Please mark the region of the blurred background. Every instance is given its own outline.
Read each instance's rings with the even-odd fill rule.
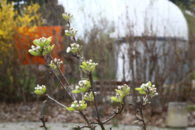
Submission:
[[[159,95],[153,102],[150,111],[151,117],[155,115],[160,115],[164,118],[162,113],[167,111],[168,102],[186,102],[190,105],[195,104],[195,6],[195,0],[92,0],[0,0],[0,102],[1,114],[0,121],[17,121],[21,119],[21,121],[37,121],[37,117],[30,117],[26,118],[25,113],[17,115],[11,116],[14,110],[21,111],[29,111],[32,106],[34,111],[38,111],[38,107],[37,102],[43,101],[43,98],[37,98],[33,93],[34,87],[38,84],[47,84],[49,93],[54,97],[62,101],[68,100],[64,92],[60,90],[59,84],[46,65],[44,59],[40,57],[33,57],[28,54],[28,50],[32,44],[32,40],[42,37],[47,37],[52,36],[52,41],[56,46],[52,55],[62,59],[65,63],[63,67],[64,74],[72,84],[76,83],[79,79],[77,61],[65,52],[66,48],[73,41],[64,35],[64,31],[68,27],[61,14],[66,12],[72,14],[71,27],[78,31],[76,38],[83,47],[83,55],[88,59],[92,59],[99,64],[93,75],[95,79],[101,95],[110,94],[118,84],[126,83],[130,83],[131,87],[136,87],[143,82],[152,81],[158,89]],[[10,107],[20,107],[13,110],[7,108],[10,117],[6,117],[5,108]],[[190,124],[195,126],[195,121]],[[55,121],[53,118],[51,115],[50,119]],[[24,115],[24,117],[19,116]]]

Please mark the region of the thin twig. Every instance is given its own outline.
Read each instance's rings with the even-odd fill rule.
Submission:
[[[97,120],[98,123],[102,129],[102,130],[106,130],[105,129],[102,122],[101,123],[100,115],[98,109],[97,103],[96,100],[97,100],[96,97],[94,90],[94,84],[93,79],[91,71],[88,76],[89,76],[89,79],[91,84],[91,88],[94,98],[94,104],[96,112]]]
[[[53,73],[60,83],[62,88],[64,88],[64,89],[68,95],[71,99],[73,102],[74,98],[70,93],[69,93],[67,89],[64,85],[64,84],[59,77],[54,71],[55,70],[51,69]],[[59,74],[64,78],[66,79],[64,79],[67,85],[69,84],[65,77],[64,76],[62,72]],[[53,56],[52,58],[51,53],[49,56],[51,60],[53,60]],[[62,71],[61,70],[58,66],[59,65],[56,65],[58,69],[58,71]],[[46,60],[48,65],[48,63],[49,63],[47,58]]]
[[[53,101],[62,107],[66,109],[66,106],[63,104],[59,102],[47,94],[46,95],[49,99]]]
[[[42,127],[46,130],[47,130],[46,123],[47,119],[46,121],[45,115],[45,111],[47,100],[44,100],[42,105],[41,110],[40,117],[41,115],[40,119],[42,123],[43,124],[39,127]]]
[[[41,117],[40,119],[42,123],[43,124],[39,127],[42,127],[46,130],[47,130],[45,118],[44,120],[44,117]]]
[[[85,115],[82,111],[79,111],[80,114],[86,122],[89,129],[90,128],[92,130],[96,127],[93,126],[92,125],[89,121]],[[86,127],[86,126],[85,125],[85,127]],[[84,128],[84,127],[83,126],[83,128]]]
[[[56,65],[58,70],[60,73],[60,74],[63,78],[67,86],[69,86],[70,85],[68,81],[64,75],[62,71],[58,65]],[[50,55],[49,55],[52,60],[55,59]]]
[[[139,103],[136,103],[135,109],[138,109],[136,110],[136,114],[135,114],[136,118],[138,121],[142,122],[142,128],[143,128],[143,130],[146,130],[146,124],[144,119],[143,109],[145,105],[143,104],[143,99],[141,99],[141,101]],[[139,116],[137,114],[139,112]],[[140,116],[140,117],[139,117]]]
[[[114,118],[123,111],[124,108],[126,104],[125,103],[125,99],[123,99],[123,105],[122,103],[121,107],[119,107],[117,111],[116,111],[109,117],[107,118],[109,119],[104,120],[102,123],[104,124],[108,122]]]

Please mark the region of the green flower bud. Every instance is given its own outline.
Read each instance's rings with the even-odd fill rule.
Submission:
[[[38,85],[35,87],[34,93],[39,96],[43,95],[44,93],[45,95],[46,90],[46,86],[44,85],[40,85],[36,84]]]
[[[98,63],[93,62],[92,60],[87,60],[89,61],[83,61],[81,65],[80,66],[84,72],[93,72],[98,64]]]
[[[79,81],[78,85],[76,85],[75,90],[72,90],[72,93],[83,93],[87,91],[88,91],[88,90],[91,86],[90,81],[88,80],[83,80]]]
[[[128,95],[130,92],[130,87],[128,85],[124,84],[125,85],[118,86],[118,89],[115,89],[116,93],[116,96],[112,96],[111,99],[112,102],[124,103],[123,102],[124,97]]]
[[[42,50],[40,46],[36,46],[36,48],[33,44],[31,47],[32,48],[28,50],[29,53],[34,56],[40,56],[41,54],[41,52]]]
[[[56,70],[58,65],[59,68],[62,63],[63,65],[63,61],[59,59],[55,58],[53,59],[55,60],[51,60],[49,65],[51,69]]]
[[[50,53],[53,49],[55,45],[50,45],[52,40],[52,37],[48,37],[48,38],[43,37],[38,39],[33,40],[33,44],[35,45],[32,45],[28,52],[32,55],[35,56],[44,56]]]
[[[65,30],[65,35],[71,37],[75,36],[77,32],[75,29],[74,31],[72,27],[71,29],[67,30]]]
[[[73,16],[71,14],[67,13],[63,13],[62,16],[63,17],[65,21],[70,21]]]
[[[85,101],[94,101],[94,99],[93,92],[89,92],[91,93],[85,93],[84,98]]]
[[[70,45],[71,46],[67,48],[66,52],[68,53],[72,52],[71,53],[75,54],[79,53],[79,52],[81,48],[79,44],[73,43]]]
[[[68,111],[78,111],[83,110],[87,108],[87,103],[83,100],[79,100],[81,101],[76,101],[72,102],[71,106],[66,108]]]
[[[138,88],[136,88],[134,89],[140,93],[138,94],[147,95],[151,97],[153,97],[157,95],[158,95],[155,85],[153,85],[150,81],[146,83],[144,83]]]

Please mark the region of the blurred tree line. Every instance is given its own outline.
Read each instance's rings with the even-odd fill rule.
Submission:
[[[195,12],[195,7],[194,9],[195,5],[194,7],[195,1],[195,0],[169,0],[178,5],[181,5],[187,8],[187,9],[192,11]]]
[[[189,29],[189,57],[190,62],[189,65],[191,69],[192,67],[191,80],[195,80],[195,0],[169,0],[172,1],[174,3],[179,6],[183,13],[187,21]],[[193,99],[195,99],[195,97],[192,93]],[[195,91],[191,92],[194,93],[194,92]]]
[[[64,11],[63,6],[58,4],[58,0],[0,0],[0,22],[1,20],[0,29],[0,91],[0,95],[1,101],[15,101],[27,100],[31,99],[32,93],[35,85],[39,79],[41,72],[36,72],[34,68],[32,67],[21,65],[18,60],[14,47],[15,47],[13,37],[13,35],[18,32],[15,31],[17,27],[34,26],[32,27],[41,26],[47,26],[60,25],[65,27],[66,23],[61,15]],[[87,41],[79,40],[80,44],[83,44],[84,54],[87,59],[93,59],[99,63],[97,70],[94,74],[96,79],[107,80],[111,80],[115,79],[116,57],[115,49],[114,44],[116,39],[110,38],[109,34],[115,30],[108,24],[104,18],[98,22],[102,24],[96,24],[90,32],[86,32]],[[194,10],[195,6],[194,0],[170,0],[177,4],[183,11],[188,23],[190,31],[190,43],[195,43],[195,18],[195,14]],[[74,59],[66,55],[65,60],[66,65],[65,67],[66,73],[65,73],[69,80],[74,82],[79,78],[77,74],[78,74],[79,69],[73,65]],[[65,37],[64,42],[65,46],[69,46],[70,40]],[[12,1],[15,4],[11,4]],[[44,74],[41,75],[44,76]]]
[[[14,41],[14,37],[19,31],[23,31],[24,27],[32,27],[32,32],[34,27],[41,24],[41,20],[40,15],[38,11],[40,7],[38,4],[32,4],[20,9],[20,13],[16,10],[14,8],[13,3],[9,3],[5,0],[1,0],[0,7],[0,19],[1,23],[0,26],[0,92],[1,90],[0,96],[1,100],[13,99],[16,100],[22,96],[20,95],[24,95],[24,92],[30,89],[30,85],[27,85],[23,88],[19,87],[25,83],[26,83],[26,78],[28,78],[22,75],[27,72],[20,66],[19,65],[18,59],[16,55],[16,51]],[[19,72],[24,72],[22,73]],[[32,81],[27,81],[30,82]]]
[[[38,4],[40,5],[39,12],[42,16],[41,18],[43,19],[43,25],[49,25],[47,26],[56,25],[65,25],[65,21],[64,20],[61,16],[62,13],[64,13],[64,8],[63,6],[58,4],[58,0],[8,0],[8,2],[14,2],[14,8],[20,12],[20,9],[24,6],[34,4]]]
[[[64,11],[63,7],[58,5],[57,0],[53,0],[48,2],[47,0],[0,0],[0,58],[0,101],[22,101],[20,100],[26,101],[32,98],[32,93],[35,85],[36,85],[38,78],[37,73],[34,69],[33,66],[23,65],[19,62],[17,55],[15,43],[15,38],[14,40],[15,35],[19,35],[20,32],[24,32],[25,27],[29,27],[32,28],[28,31],[35,31],[37,26],[50,25],[63,25],[64,21],[61,15]],[[57,12],[60,15],[56,15]]]
[[[180,7],[184,14],[187,20],[189,27],[190,39],[194,38],[192,39],[194,39],[195,35],[195,0],[169,0],[171,1]]]

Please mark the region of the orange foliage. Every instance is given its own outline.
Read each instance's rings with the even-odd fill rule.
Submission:
[[[23,32],[19,31],[17,35],[15,35],[16,47],[17,52],[19,59],[22,64],[45,64],[43,57],[37,56],[31,56],[28,52],[32,44],[32,41],[35,39],[42,37],[47,37],[52,36],[52,44],[55,44],[54,50],[52,52],[52,56],[58,58],[62,57],[60,55],[61,53],[64,49],[62,42],[63,41],[63,37],[62,33],[63,29],[61,26],[43,26],[41,27],[35,27],[31,28],[27,27],[23,28]]]

